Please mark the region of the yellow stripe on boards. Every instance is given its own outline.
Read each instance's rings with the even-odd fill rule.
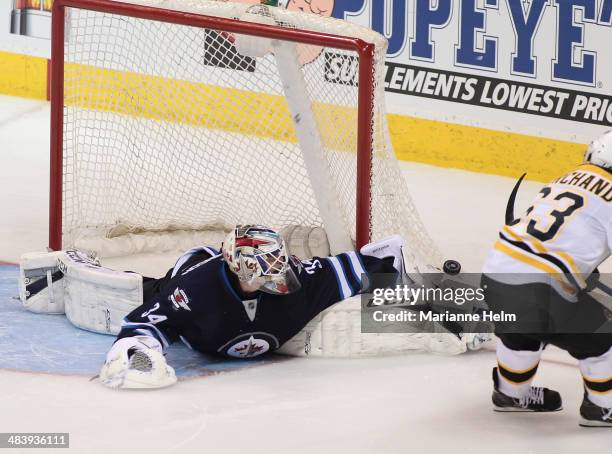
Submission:
[[[0,52],[0,94],[43,100],[47,100],[47,59],[4,52]]]
[[[64,103],[68,106],[112,112],[150,119],[180,123],[271,139],[297,143],[293,119],[284,96],[154,76],[132,72],[113,70],[77,64],[67,64],[64,71],[65,79]],[[322,141],[327,148],[344,151],[356,151],[357,109],[315,102],[312,106],[315,119],[320,129]]]
[[[528,180],[547,182],[574,169],[582,160],[586,146],[569,142],[443,122],[390,114],[388,119],[393,145],[398,158],[402,160],[413,161],[444,167],[450,167],[517,178],[526,171]]]
[[[263,136],[276,140],[296,142],[291,118],[285,98],[255,92],[209,85],[130,72],[113,70],[69,63],[65,67],[65,82],[64,103],[68,106],[111,112],[150,119],[181,123],[202,127],[221,129],[228,132],[256,134],[260,131]]]
[[[189,124],[222,129],[229,132],[249,133],[276,140],[296,142],[291,116],[284,97],[144,75],[132,73],[66,65],[66,76],[74,77],[113,76],[103,81],[90,80],[90,86],[80,79],[81,88],[78,93],[71,91],[68,79],[67,86],[71,102],[86,106],[159,120],[182,121]],[[393,114],[387,116],[392,140],[398,159],[485,173],[516,177],[527,171],[527,179],[547,182],[574,169],[581,161],[586,146],[568,142]],[[47,64],[46,59],[0,52],[0,93],[44,100],[46,96]],[[356,110],[327,104],[315,104],[313,108],[327,146],[342,150],[355,149],[357,128],[347,126],[356,122]],[[130,103],[124,104],[130,95]]]

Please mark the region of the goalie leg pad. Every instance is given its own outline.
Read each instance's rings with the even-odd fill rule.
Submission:
[[[28,253],[21,256],[20,261],[19,294],[21,302],[28,311],[39,313],[60,314],[64,314],[64,286],[63,275],[59,269],[58,264],[58,258],[64,254],[61,250],[57,252],[38,252]]]
[[[78,251],[67,251],[58,258],[60,270],[64,273],[64,285],[65,293],[64,298],[66,315],[70,322],[80,328],[103,334],[116,334],[120,331],[123,318],[136,307],[140,306],[143,302],[142,276],[135,273],[117,271],[100,266],[97,261]]]
[[[279,353],[295,356],[311,356],[343,358],[377,356],[399,354],[415,350],[450,355],[462,354],[468,350],[467,339],[458,337],[439,326],[441,332],[427,333],[361,333],[361,303],[360,296],[354,296],[332,306],[319,314],[294,337],[281,346]]]

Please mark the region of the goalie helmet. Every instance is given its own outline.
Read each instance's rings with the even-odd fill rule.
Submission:
[[[280,234],[274,230],[260,225],[238,225],[227,236],[222,246],[223,257],[231,271],[238,277],[239,281],[256,287],[260,290],[268,293],[282,295],[294,292],[300,288],[300,284],[290,265],[290,258],[284,241]]]
[[[584,163],[590,163],[608,170],[612,170],[612,130],[609,130],[591,142],[585,154]]]

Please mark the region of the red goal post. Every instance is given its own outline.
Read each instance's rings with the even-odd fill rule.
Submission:
[[[356,225],[356,247],[358,248],[368,243],[370,239],[370,209],[371,199],[370,184],[372,145],[374,54],[375,46],[360,39],[304,30],[285,28],[239,21],[220,17],[215,17],[126,3],[103,0],[55,0],[53,4],[52,17],[51,92],[51,134],[50,181],[49,247],[54,250],[62,249],[63,135],[64,62],[65,11],[67,7],[79,8],[157,21],[238,33],[255,36],[355,51],[359,56],[359,78],[357,158],[357,191],[355,195],[357,208]]]

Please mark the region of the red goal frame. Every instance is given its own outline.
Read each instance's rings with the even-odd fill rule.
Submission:
[[[356,192],[356,245],[358,249],[370,241],[372,153],[374,97],[374,63],[375,45],[359,39],[303,30],[277,27],[233,20],[229,19],[106,0],[55,0],[52,9],[52,35],[50,88],[51,107],[49,239],[49,249],[62,250],[63,146],[63,125],[65,12],[66,8],[76,8],[197,27],[208,28],[227,32],[231,32],[353,51],[357,53],[359,58],[357,159]]]

